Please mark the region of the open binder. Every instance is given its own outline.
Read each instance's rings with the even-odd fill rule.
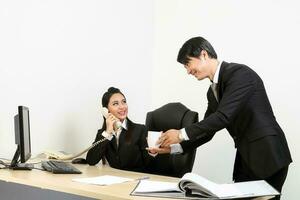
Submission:
[[[225,184],[218,184],[208,180],[205,178],[193,173],[187,173],[177,182],[166,182],[146,180],[141,180],[136,187],[132,192],[131,195],[141,196],[164,197],[183,199],[237,199],[258,197],[267,196],[271,196],[280,195],[280,193],[276,190],[264,180],[241,182],[237,183]]]

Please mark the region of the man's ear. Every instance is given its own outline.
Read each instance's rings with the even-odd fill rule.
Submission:
[[[200,58],[201,60],[205,59],[206,59],[208,58],[208,54],[206,50],[202,50],[200,54]],[[202,56],[202,59],[201,58]]]
[[[199,56],[199,60],[202,61],[204,61],[205,57],[205,55],[204,50],[202,50]]]

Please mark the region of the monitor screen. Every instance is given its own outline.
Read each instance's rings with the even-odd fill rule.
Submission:
[[[17,168],[20,161],[20,163],[24,163],[31,157],[31,153],[30,132],[29,111],[28,107],[22,106],[18,106],[18,114],[14,117],[15,133],[15,142],[17,145],[17,149],[15,154],[11,163],[11,168]]]
[[[21,163],[23,163],[27,161],[31,156],[31,152],[30,135],[29,113],[29,109],[28,108],[23,106],[19,106],[18,109],[19,120],[20,142],[20,157]]]

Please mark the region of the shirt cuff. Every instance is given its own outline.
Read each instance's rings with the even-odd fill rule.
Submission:
[[[170,154],[179,154],[183,153],[183,150],[180,144],[178,143],[176,144],[171,144],[170,146],[171,150]]]
[[[102,134],[102,136],[106,138],[107,140],[111,141],[113,137],[113,134],[109,134],[105,131],[103,131]]]
[[[185,128],[183,128],[179,131],[181,131],[182,136],[184,139],[185,140],[189,140],[189,138],[185,130]]]
[[[148,151],[148,154],[153,157],[155,157],[159,154],[157,153],[153,154]]]

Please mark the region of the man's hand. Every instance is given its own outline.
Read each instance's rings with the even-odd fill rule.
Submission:
[[[146,150],[148,150],[152,155],[156,155],[157,153],[160,154],[169,154],[171,151],[170,147],[160,148],[162,147],[155,148],[157,147],[147,147]]]
[[[181,130],[171,129],[163,133],[162,134],[157,143],[158,145],[159,143],[161,148],[166,148],[166,147],[170,148],[170,144],[174,144],[182,142],[181,141],[179,137],[180,131]]]

